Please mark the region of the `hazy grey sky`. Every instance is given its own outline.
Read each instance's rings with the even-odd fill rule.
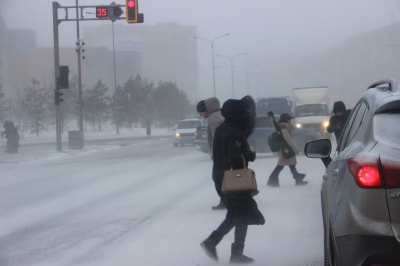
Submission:
[[[230,31],[230,36],[215,43],[215,48],[224,47],[224,52],[230,52],[234,53],[243,51],[272,54],[312,53],[313,51],[340,44],[346,37],[388,24],[392,21],[400,21],[400,0],[262,0],[204,0],[200,1],[188,0],[139,0],[140,12],[145,14],[145,23],[151,25],[161,22],[177,22],[181,24],[198,25],[198,35],[204,38],[212,39]],[[52,46],[52,13],[51,6],[53,1],[47,0],[3,0],[2,7],[2,12],[8,28],[29,29],[38,30],[38,46]],[[76,35],[76,24],[72,22],[63,22],[60,26],[60,37],[62,46],[74,46]],[[79,5],[87,5],[110,4],[111,0],[79,0]],[[59,0],[60,5],[65,6],[75,5],[77,0]],[[114,0],[118,4],[124,4],[126,0]],[[82,26],[93,22],[82,22]],[[111,22],[94,22],[98,24]],[[117,23],[126,24],[123,20]]]
[[[396,22],[400,21],[400,0],[240,0],[204,0],[200,1],[188,0],[139,0],[140,11],[145,17],[145,25],[154,25],[160,22],[176,22],[182,25],[197,25],[198,36],[209,40],[230,32],[229,36],[217,40],[214,44],[214,54],[235,55],[248,52],[248,57],[237,58],[236,65],[248,66],[254,63],[259,55],[299,55],[310,54],[344,44],[346,38],[362,33]],[[2,0],[2,15],[8,28],[19,29],[32,29],[37,31],[37,40],[38,46],[53,47],[52,0]],[[198,44],[199,62],[199,89],[201,98],[213,96],[211,52],[210,44],[200,40]],[[216,66],[223,68],[216,70],[217,91],[226,92],[226,95],[220,95],[222,100],[231,96],[228,92],[231,85],[230,65],[227,59],[216,58]],[[62,22],[59,27],[60,35],[60,46],[75,47],[76,33],[76,22]],[[109,5],[112,0],[79,0],[79,5],[83,6],[94,5]],[[111,21],[102,21],[89,22],[81,22],[81,28],[86,25],[102,25],[110,32]],[[237,76],[238,87],[244,88],[246,84],[245,77],[242,70]],[[76,5],[76,0],[58,0],[60,6],[72,6]],[[264,63],[262,68],[252,70],[256,73],[269,71],[272,66],[268,66]],[[129,25],[122,20],[115,23],[130,27],[140,27],[140,25]],[[114,0],[118,4],[124,4],[126,0]],[[60,16],[64,16],[63,12],[59,12]],[[75,15],[71,11],[70,18]],[[89,17],[94,15],[84,15]]]

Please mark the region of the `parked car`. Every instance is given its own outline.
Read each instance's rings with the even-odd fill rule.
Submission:
[[[194,145],[195,135],[195,133],[198,127],[201,127],[205,125],[205,119],[204,119],[200,117],[195,117],[193,118],[182,118],[182,120],[178,123],[176,129],[175,127],[174,132],[175,130],[173,143],[174,147],[177,147],[178,145],[183,146],[186,144]]]
[[[326,139],[308,143],[305,150],[306,155],[311,158],[321,158],[326,167],[321,190],[321,202],[324,228],[325,266],[330,265],[352,266],[365,265],[400,265],[400,96],[400,91],[396,79],[381,81],[371,85],[354,108],[347,122],[332,158],[330,157],[331,141]],[[381,87],[387,83],[388,87]]]
[[[275,130],[272,123],[270,119],[267,115],[261,114],[262,115],[257,115],[255,128],[252,134],[249,136],[248,141],[251,149],[260,153],[267,153],[271,152],[268,143],[268,138]],[[305,128],[295,128],[293,125],[292,130],[292,137],[296,145],[303,151],[305,146],[307,142],[320,139],[321,138],[319,133],[311,129]],[[196,149],[204,152],[209,154],[209,149],[207,141],[207,127],[197,129],[197,136],[194,143]]]

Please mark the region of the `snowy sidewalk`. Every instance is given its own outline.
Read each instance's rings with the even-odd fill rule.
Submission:
[[[116,129],[110,129],[96,132],[90,131],[85,132],[84,135],[85,144],[83,149],[68,149],[68,130],[62,134],[62,151],[56,151],[56,131],[43,132],[38,138],[35,134],[26,134],[23,139],[20,140],[20,145],[19,152],[14,154],[5,153],[6,145],[6,139],[3,138],[0,150],[0,164],[9,163],[16,163],[36,160],[54,158],[81,153],[94,152],[120,148],[122,146],[117,143],[110,141],[108,143],[104,142],[100,142],[102,140],[137,139],[141,138],[147,141],[146,128],[133,128],[132,130],[128,129],[120,129],[119,134],[116,134]],[[174,131],[164,128],[152,129],[152,133],[148,140],[149,141],[155,141],[160,138],[168,137],[172,137]],[[95,140],[99,140],[99,142],[93,142]]]

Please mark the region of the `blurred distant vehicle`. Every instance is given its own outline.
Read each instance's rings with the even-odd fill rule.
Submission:
[[[268,138],[275,130],[271,121],[267,114],[263,115],[257,115],[255,128],[252,134],[249,136],[248,141],[251,149],[260,153],[267,153],[271,152],[271,151],[268,145]],[[307,142],[320,139],[321,138],[319,133],[311,129],[304,128],[300,128],[300,129],[292,127],[292,138],[301,151],[303,152],[305,146]],[[207,153],[209,153],[209,149],[207,139],[207,127],[197,129],[194,143],[197,150]],[[280,116],[276,116],[278,120]]]
[[[207,138],[208,135],[207,130],[207,126],[205,127],[201,127],[197,128],[195,135],[194,145],[197,151],[198,150],[208,154],[210,153],[210,151]]]
[[[291,104],[290,97],[288,96],[283,96],[281,97],[276,97],[258,98],[257,101],[257,113],[260,114],[266,114],[270,111],[271,111],[276,115],[281,115],[282,113],[286,113],[291,114]]]
[[[328,139],[314,141],[307,144],[305,152],[309,158],[321,158],[326,167],[321,190],[321,201],[324,229],[325,265],[358,266],[381,266],[400,265],[400,96],[400,91],[396,81],[392,79],[378,82],[371,85],[354,108],[347,122],[332,158],[330,157],[331,143]],[[388,83],[389,87],[380,87]]]
[[[293,123],[296,128],[309,128],[314,130],[320,133],[321,137],[330,139],[331,134],[327,132],[327,128],[329,124],[330,114],[330,96],[328,87],[307,87],[305,88],[294,88],[292,91],[292,113],[294,118]]]
[[[174,138],[173,143],[174,147],[177,147],[178,145],[183,146],[186,144],[194,145],[195,135],[196,131],[198,127],[202,127],[207,124],[206,123],[205,119],[204,119],[200,117],[194,117],[192,118],[182,118],[182,119],[177,125],[176,129],[174,129]]]

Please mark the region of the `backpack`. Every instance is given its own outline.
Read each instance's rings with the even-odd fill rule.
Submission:
[[[271,151],[274,152],[278,152],[281,148],[281,142],[282,138],[281,133],[280,131],[275,131],[269,136],[268,141],[268,146],[269,146]]]

